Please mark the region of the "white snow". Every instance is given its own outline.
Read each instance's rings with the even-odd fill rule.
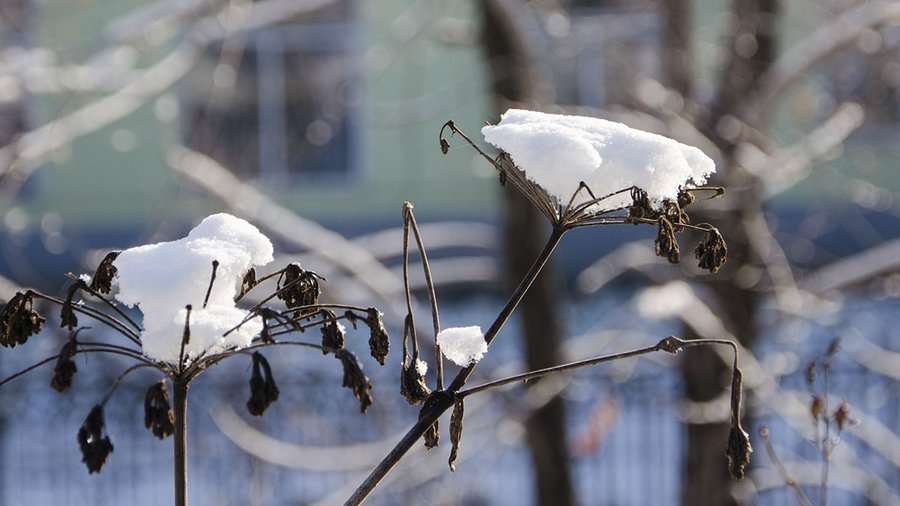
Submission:
[[[426,375],[428,368],[428,363],[420,359],[416,359],[416,365],[415,363],[417,374],[424,377]]]
[[[517,109],[511,109],[502,115],[500,124],[481,128],[487,142],[506,152],[531,181],[537,184],[563,204],[567,204],[581,181],[585,182],[597,198],[635,185],[647,192],[652,204],[659,209],[664,199],[676,199],[680,187],[702,185],[715,170],[714,162],[698,148],[682,144],[670,138],[636,129],[620,123],[589,117],[551,114]],[[632,202],[627,192],[600,202],[594,211],[605,211],[627,206]],[[591,198],[583,191],[584,198],[575,199],[577,204]]]
[[[441,330],[436,337],[437,343],[439,345],[444,356],[456,364],[464,367],[468,366],[479,361],[487,350],[487,345],[480,327],[476,326],[468,327],[454,327]]]
[[[190,343],[185,349],[185,356],[195,357],[204,352],[208,354],[231,348],[247,346],[263,326],[257,318],[223,338],[224,333],[242,321],[248,313],[236,307],[233,299],[236,294],[243,275],[251,265],[263,265],[273,261],[273,245],[256,227],[241,219],[222,213],[207,217],[183,239],[136,247],[123,251],[113,263],[118,270],[114,282],[119,288],[116,298],[125,305],[136,306],[142,311],[144,331],[141,337],[144,356],[164,362],[177,363],[179,359],[187,305],[193,306],[190,318]],[[219,262],[208,305],[202,308],[211,277],[213,259]]]

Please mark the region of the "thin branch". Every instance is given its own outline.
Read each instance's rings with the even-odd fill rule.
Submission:
[[[90,284],[82,282],[81,290],[86,291],[96,298],[102,301],[107,306],[118,314],[133,327],[135,335],[139,337],[138,333],[142,331],[142,327],[136,323],[115,304],[98,292],[90,287]],[[71,273],[67,273],[67,276],[75,281],[82,281]],[[117,322],[122,323],[118,320],[110,315],[111,318]]]
[[[89,306],[73,303],[71,306],[73,310],[78,312],[95,320],[116,331],[138,346],[141,345],[139,334],[119,320],[112,316]],[[36,297],[61,306],[65,304],[64,300],[56,297],[47,295],[40,292],[30,291]]]
[[[434,284],[432,279],[432,275],[426,252],[416,220],[411,205],[408,214],[405,214],[412,229],[418,248],[423,268],[427,290],[431,308],[433,322],[435,341],[435,357],[437,384],[437,390],[443,390],[443,359],[441,350],[437,340],[437,336],[440,331],[440,324]],[[408,277],[406,280],[407,293],[409,293]]]
[[[794,493],[799,503],[803,506],[812,506],[812,504],[794,479],[790,475],[779,459],[769,439],[769,428],[763,425],[759,430],[759,434],[763,442],[764,447],[767,454],[774,464],[778,472],[781,476],[784,482]]]
[[[141,364],[136,364],[130,367],[125,370],[116,378],[99,404],[103,407],[111,397],[125,377],[132,372],[139,369],[152,366],[150,364],[140,363]]]
[[[565,372],[580,368],[607,362],[635,357],[659,351],[664,351],[673,354],[682,348],[702,345],[721,344],[729,345],[737,352],[736,346],[732,341],[723,339],[705,339],[685,340],[669,337],[660,341],[656,345],[635,350],[597,357],[571,363],[537,370],[486,383],[475,387],[458,392],[458,397],[463,397],[512,383],[523,382],[557,373]]]

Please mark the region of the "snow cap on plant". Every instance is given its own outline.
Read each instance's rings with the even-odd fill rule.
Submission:
[[[186,317],[186,305],[194,308],[190,316],[191,340],[185,351],[185,357],[195,357],[203,353],[216,353],[226,349],[247,346],[263,325],[257,318],[225,336],[225,332],[242,322],[246,313],[235,306],[234,297],[240,287],[244,275],[252,265],[265,265],[273,260],[273,245],[256,227],[241,219],[223,213],[207,217],[183,239],[136,247],[121,252],[113,263],[117,270],[113,282],[119,289],[116,298],[124,304],[138,307],[143,314],[142,352],[152,359],[172,363],[179,362],[182,335]],[[218,261],[215,283],[210,287],[211,263]],[[209,291],[208,303],[203,305]]]
[[[677,201],[679,192],[684,187],[702,185],[715,170],[715,163],[699,149],[663,136],[632,128],[620,123],[589,117],[552,114],[516,109],[511,109],[502,115],[500,123],[481,129],[486,141],[505,152],[528,179],[563,204],[567,204],[583,181],[597,198],[636,186],[645,191],[653,207],[659,211],[666,200]],[[601,212],[624,208],[631,203],[630,194],[623,192],[602,200],[592,207],[592,211]],[[585,192],[576,199],[575,204],[588,201],[590,196]]]
[[[479,361],[487,350],[487,344],[484,339],[484,335],[479,326],[471,326],[469,327],[454,327],[441,330],[436,337],[437,344],[439,345],[444,356],[459,366],[466,367]]]

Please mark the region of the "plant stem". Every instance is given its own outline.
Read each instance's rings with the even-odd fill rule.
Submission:
[[[443,395],[438,397],[428,411],[421,413],[418,421],[369,475],[346,502],[344,506],[360,504],[405,454],[422,436],[427,429],[448,409],[454,404],[453,395]],[[500,330],[539,274],[567,229],[555,226],[543,250],[497,317],[492,325],[485,334],[485,340],[488,346]],[[476,365],[472,364],[459,372],[447,390],[457,392],[465,383]]]
[[[173,377],[172,381],[173,385],[173,408],[175,420],[174,427],[173,441],[175,506],[187,506],[187,493],[186,444],[186,416],[188,381],[180,377]]]

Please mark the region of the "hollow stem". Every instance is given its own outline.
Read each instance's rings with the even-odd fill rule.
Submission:
[[[187,506],[187,480],[186,457],[186,416],[188,381],[180,377],[173,377],[173,410],[175,419],[174,424],[173,444],[174,474],[174,505],[179,506]]]

